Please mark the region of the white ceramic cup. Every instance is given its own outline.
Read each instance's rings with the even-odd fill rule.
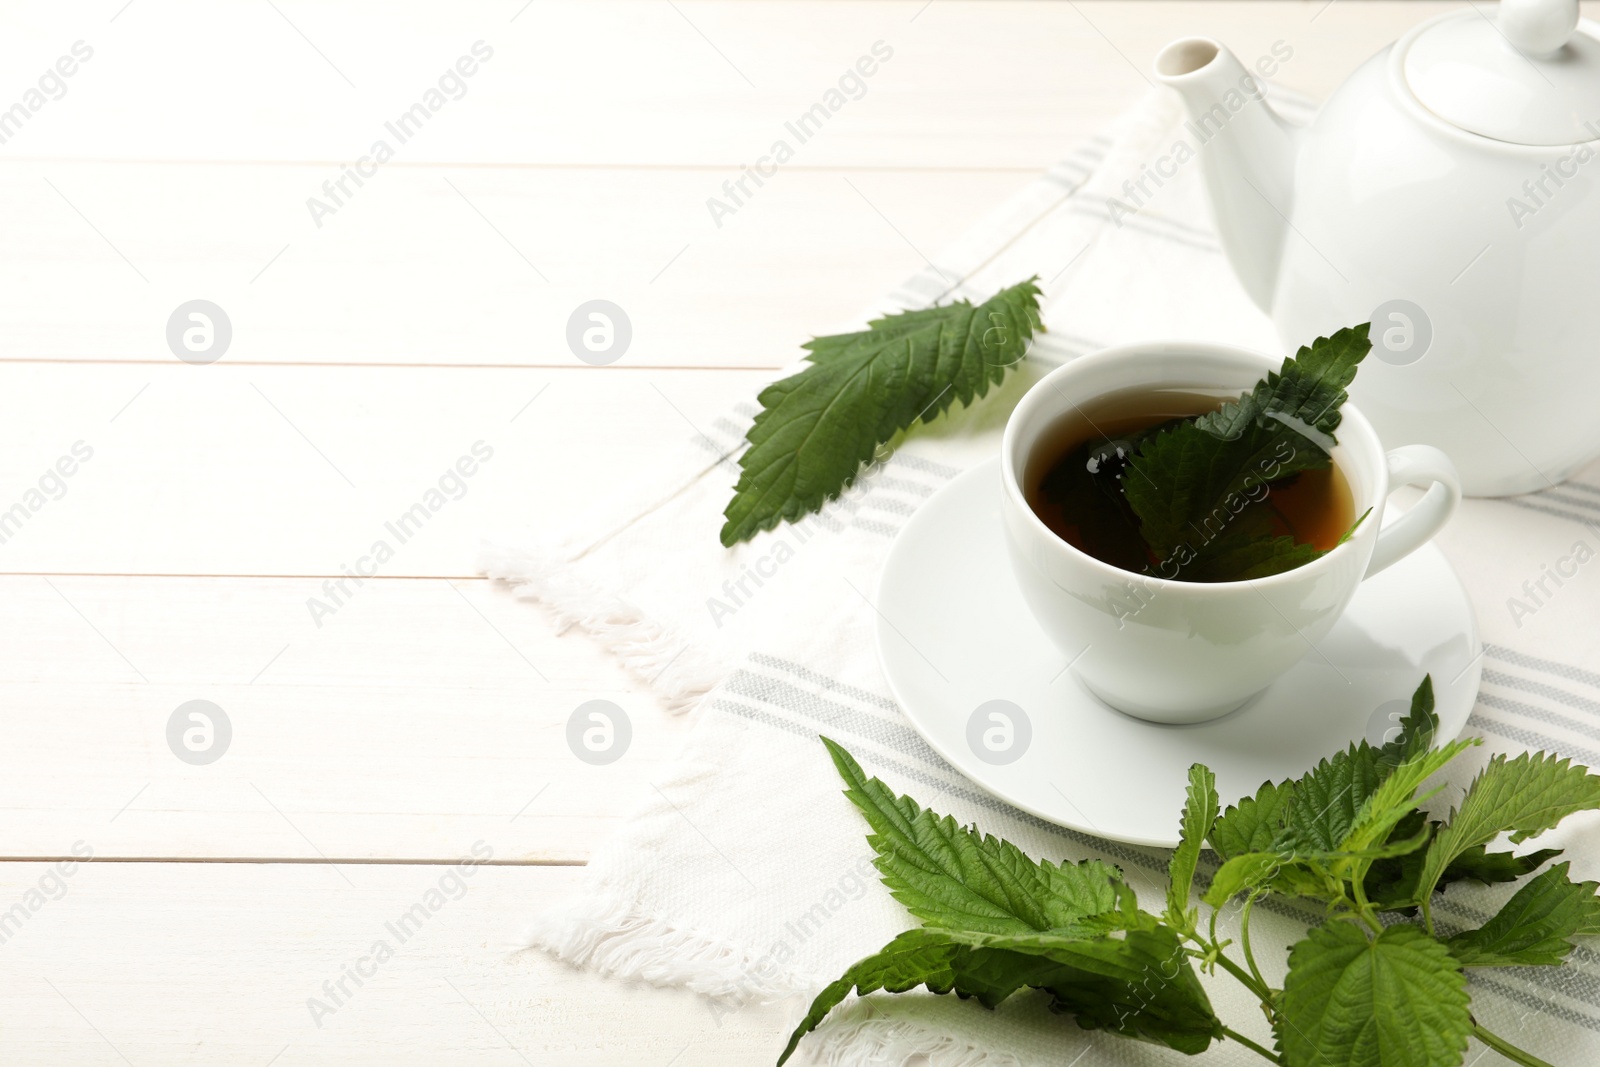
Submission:
[[[1429,541],[1449,519],[1460,501],[1460,479],[1446,455],[1432,446],[1412,445],[1385,452],[1372,426],[1349,402],[1344,405],[1331,458],[1351,487],[1356,515],[1372,510],[1347,541],[1310,563],[1266,578],[1222,583],[1188,582],[1134,574],[1096,559],[1063,540],[1041,520],[1026,501],[1022,479],[1042,437],[1066,419],[1080,418],[1102,398],[1136,388],[1241,394],[1282,361],[1240,348],[1187,342],[1156,342],[1112,348],[1073,361],[1049,373],[1025,395],[1007,422],[1002,445],[1003,512],[1015,573],[1036,620],[1070,660],[1072,673],[1101,700],[1126,713],[1164,723],[1197,723],[1232,711],[1301,659],[1329,632],[1361,583]],[[1384,528],[1385,500],[1395,485],[1432,485],[1417,504]]]

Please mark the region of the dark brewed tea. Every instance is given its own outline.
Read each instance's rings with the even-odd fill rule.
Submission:
[[[1104,397],[1064,418],[1043,435],[1025,465],[1022,482],[1030,506],[1053,532],[1075,547],[1107,563],[1132,572],[1162,574],[1182,580],[1225,580],[1214,576],[1166,572],[1141,535],[1139,520],[1121,491],[1121,476],[1131,476],[1126,464],[1145,438],[1169,422],[1212,412],[1237,394],[1211,394],[1174,390],[1133,390]],[[1266,484],[1266,491],[1229,519],[1230,523],[1276,536],[1287,536],[1322,551],[1334,548],[1353,526],[1355,504],[1347,481],[1334,463],[1318,469],[1306,470]],[[1216,536],[1220,531],[1196,529],[1196,539]]]

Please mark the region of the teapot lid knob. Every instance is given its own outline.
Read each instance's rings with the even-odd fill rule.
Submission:
[[[1496,27],[1516,50],[1531,57],[1545,57],[1559,51],[1571,37],[1580,19],[1579,0],[1501,0]]]

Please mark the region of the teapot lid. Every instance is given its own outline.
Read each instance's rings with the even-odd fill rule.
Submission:
[[[1547,146],[1575,144],[1600,138],[1600,40],[1595,23],[1580,22],[1578,0],[1501,0],[1497,16],[1477,9],[1442,18],[1420,28],[1403,57],[1405,80],[1420,103],[1438,117],[1469,132],[1513,144]]]

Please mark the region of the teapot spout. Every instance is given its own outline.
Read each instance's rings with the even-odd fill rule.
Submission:
[[[1177,40],[1162,50],[1155,62],[1156,77],[1182,94],[1189,119],[1184,129],[1199,154],[1222,246],[1250,299],[1263,310],[1270,313],[1293,193],[1294,158],[1297,151],[1297,128],[1285,121],[1265,100],[1264,83],[1244,68],[1233,53],[1214,40],[1196,37]]]

